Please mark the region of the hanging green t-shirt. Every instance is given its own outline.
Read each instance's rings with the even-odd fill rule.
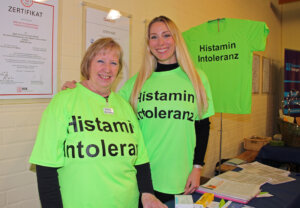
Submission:
[[[194,120],[198,118],[197,101],[193,86],[185,72],[179,67],[173,70],[161,72],[154,72],[151,76],[144,84],[138,98],[137,114],[147,150],[150,162],[153,185],[155,190],[163,193],[176,194],[183,192],[188,176],[192,170],[194,151],[196,141],[195,137]],[[206,118],[214,114],[213,106],[209,84],[204,73],[199,70],[199,74],[206,90],[209,106],[207,111],[201,118]],[[137,75],[135,75],[125,83],[119,94],[128,100],[131,94]]]
[[[224,18],[224,19],[207,22],[183,32],[183,36],[185,40],[191,56],[195,64],[205,72],[210,82],[216,112],[232,113],[239,114],[246,114],[251,113],[252,83],[252,57],[254,51],[264,51],[266,43],[266,38],[269,32],[267,25],[263,22],[247,20]]]
[[[148,158],[144,144],[142,135],[135,115],[130,105],[120,96],[112,92],[108,98],[108,102],[101,96],[89,90],[78,83],[75,89],[62,91],[53,98],[44,113],[40,124],[36,141],[33,151],[30,158],[30,163],[50,167],[59,167],[58,172],[59,182],[64,208],[100,208],[104,207],[117,208],[137,208],[139,194],[137,185],[135,165],[143,164],[148,162]]]

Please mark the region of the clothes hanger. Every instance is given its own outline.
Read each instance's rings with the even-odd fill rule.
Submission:
[[[209,23],[216,21],[224,20],[226,18],[216,18],[218,19],[208,20],[208,24]]]
[[[219,24],[220,19],[221,20],[225,20],[225,18],[216,18],[218,19],[209,20],[208,23],[215,22],[213,21],[218,21],[218,33],[220,31]]]

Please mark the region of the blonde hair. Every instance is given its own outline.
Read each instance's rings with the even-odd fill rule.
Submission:
[[[81,62],[81,74],[84,79],[88,80],[90,75],[90,71],[89,69],[91,62],[96,55],[101,51],[105,52],[111,50],[109,51],[113,50],[116,51],[116,52],[119,57],[119,67],[118,74],[121,70],[123,65],[122,61],[123,57],[123,52],[121,46],[115,41],[111,38],[102,38],[97,40],[89,46]]]
[[[175,42],[176,50],[175,48],[176,58],[178,63],[189,78],[194,88],[197,100],[198,113],[200,117],[206,110],[208,105],[207,103],[207,99],[205,90],[199,75],[195,68],[191,59],[189,55],[184,41],[182,37],[181,33],[173,21],[168,18],[164,16],[160,16],[153,19],[148,25],[146,33],[145,42],[146,43],[145,48],[145,53],[143,63],[140,71],[137,76],[132,92],[130,99],[130,103],[135,111],[137,111],[137,100],[142,87],[146,81],[151,75],[157,67],[157,60],[151,52],[149,47],[150,29],[153,23],[158,22],[163,22],[168,28],[171,33],[173,38]]]

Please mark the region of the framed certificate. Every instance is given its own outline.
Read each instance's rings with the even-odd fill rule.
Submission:
[[[30,0],[0,0],[0,17],[2,21],[0,21],[0,74],[0,99],[21,99],[44,98],[52,98],[56,92],[57,78],[57,38],[58,0],[45,1],[41,2]]]

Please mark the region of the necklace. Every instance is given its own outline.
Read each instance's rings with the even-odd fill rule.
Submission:
[[[109,96],[110,95],[104,97],[106,101],[106,106],[102,109],[104,110],[104,114],[113,114],[114,113],[113,108],[109,107],[109,101],[108,103]]]

